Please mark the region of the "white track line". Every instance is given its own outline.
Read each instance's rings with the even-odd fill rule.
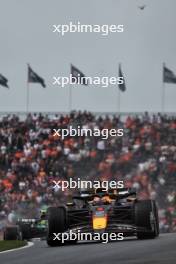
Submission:
[[[30,247],[34,245],[34,243],[32,242],[27,242],[27,245],[26,245],[22,247],[12,249],[8,250],[7,250],[0,252],[0,254],[5,253],[7,253],[19,250],[25,249]]]

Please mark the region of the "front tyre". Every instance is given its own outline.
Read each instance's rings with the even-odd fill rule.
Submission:
[[[50,246],[55,246],[62,245],[62,241],[57,239],[55,239],[54,233],[56,233],[56,234],[65,232],[68,228],[67,223],[67,213],[65,208],[63,207],[52,207],[48,208],[48,225],[47,240],[47,244]]]

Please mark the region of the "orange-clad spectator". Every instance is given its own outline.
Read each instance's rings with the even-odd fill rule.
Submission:
[[[9,179],[6,179],[2,180],[2,182],[3,186],[4,184],[5,189],[12,190],[13,185],[12,184],[10,180]]]
[[[89,152],[89,156],[94,159],[97,155],[97,152],[94,148],[93,150]]]
[[[24,156],[23,152],[19,151],[18,150],[15,154],[15,158],[19,159],[23,157]]]
[[[43,178],[46,177],[46,173],[42,167],[41,170],[39,172],[38,176],[39,178]]]

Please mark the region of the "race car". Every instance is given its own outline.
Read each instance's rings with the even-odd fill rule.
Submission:
[[[46,237],[47,230],[47,226],[48,222],[46,218],[46,210],[42,209],[40,212],[40,218],[36,219],[30,219],[24,218],[18,219],[15,225],[7,226],[5,227],[4,232],[4,240],[27,240],[33,238],[39,238]]]
[[[72,201],[63,206],[55,207],[49,207],[47,214],[48,219],[47,244],[50,246],[62,245],[61,239],[55,239],[58,233],[60,237],[63,233],[67,233],[71,230],[77,233],[90,233],[94,234],[98,232],[101,233],[105,232],[108,233],[122,233],[126,236],[135,236],[140,239],[156,238],[159,234],[159,226],[157,206],[154,200],[139,200],[137,197],[136,191],[132,189],[126,188],[118,190],[116,189],[105,190],[101,188],[92,191],[86,190],[82,191],[77,195],[72,197]],[[76,244],[77,240],[74,241]]]

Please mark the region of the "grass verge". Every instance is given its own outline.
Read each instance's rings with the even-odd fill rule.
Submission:
[[[4,240],[0,241],[0,252],[7,250],[8,250],[21,247],[25,246],[27,243],[26,241],[13,240],[9,240],[5,241]]]

